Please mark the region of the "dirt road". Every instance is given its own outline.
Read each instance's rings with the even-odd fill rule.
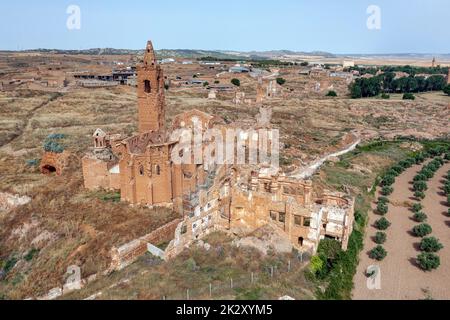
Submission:
[[[441,265],[439,269],[431,272],[423,272],[416,264],[416,258],[419,253],[418,246],[420,239],[410,234],[411,230],[417,223],[411,219],[413,214],[404,205],[405,201],[412,201],[411,181],[416,173],[420,170],[421,166],[415,166],[409,169],[401,176],[397,180],[394,186],[394,193],[390,196],[391,202],[387,219],[393,224],[387,232],[388,240],[384,246],[389,254],[383,262],[377,262],[369,258],[368,252],[377,245],[371,240],[377,231],[372,224],[380,217],[374,213],[370,213],[370,220],[365,239],[365,246],[360,256],[360,263],[354,279],[355,287],[353,294],[353,299],[360,300],[412,300],[428,298],[439,299],[450,299],[450,219],[447,215],[446,199],[441,190],[443,177],[450,168],[450,164],[448,163],[437,172],[435,176],[428,184],[429,188],[423,201],[424,211],[428,216],[428,222],[433,228],[432,236],[437,237],[445,247],[440,251]],[[367,278],[364,273],[369,265],[378,265],[381,270],[381,290],[368,290],[367,285]]]

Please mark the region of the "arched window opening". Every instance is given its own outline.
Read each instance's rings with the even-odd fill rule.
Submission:
[[[151,93],[151,82],[149,80],[145,80],[144,83],[144,89],[145,93]]]

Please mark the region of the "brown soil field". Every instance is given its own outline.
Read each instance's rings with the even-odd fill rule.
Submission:
[[[433,229],[432,235],[438,238],[445,247],[438,254],[441,260],[441,265],[438,270],[430,272],[424,272],[417,266],[416,257],[420,253],[418,246],[420,239],[413,236],[410,231],[418,223],[412,220],[412,213],[406,204],[414,203],[410,183],[416,174],[421,169],[419,165],[412,167],[399,177],[394,185],[394,193],[389,197],[391,202],[387,218],[392,224],[387,232],[387,241],[384,246],[389,255],[381,262],[377,262],[369,258],[368,253],[376,244],[371,240],[377,231],[373,224],[380,217],[374,213],[370,214],[369,225],[366,230],[364,249],[361,253],[359,267],[354,279],[355,287],[352,297],[357,300],[389,300],[450,299],[450,289],[448,285],[450,281],[450,237],[449,232],[450,220],[447,214],[446,200],[441,191],[443,177],[450,168],[449,162],[440,169],[429,183],[429,188],[426,193],[426,197],[423,201],[424,211],[428,216],[428,222]],[[381,290],[368,290],[367,285],[366,269],[371,265],[378,265],[381,270]]]

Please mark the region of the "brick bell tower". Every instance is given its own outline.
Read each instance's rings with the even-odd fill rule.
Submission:
[[[153,47],[152,42],[148,41],[144,58],[144,64],[137,66],[138,82],[138,112],[139,132],[140,134],[151,131],[164,131],[165,127],[165,106],[164,83],[164,78],[162,69],[157,63]]]

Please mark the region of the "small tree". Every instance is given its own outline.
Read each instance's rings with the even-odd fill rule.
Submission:
[[[283,78],[280,77],[276,79],[277,84],[282,86],[283,85],[286,83],[286,80]]]
[[[384,92],[381,96],[382,99],[390,99],[390,95],[385,93]]]
[[[337,97],[337,93],[335,91],[331,90],[329,91],[328,92],[326,96],[329,97]]]
[[[422,238],[432,233],[432,228],[430,225],[426,224],[421,224],[417,226],[416,225],[413,229],[413,233],[418,237],[420,237]]]
[[[422,204],[418,203],[416,203],[412,206],[412,210],[415,212],[420,212],[423,208]]]
[[[394,190],[393,187],[388,186],[384,186],[381,191],[381,194],[385,196],[388,196],[392,194]]]
[[[380,196],[378,199],[378,203],[382,203],[387,204],[390,202],[388,198],[384,196]]]
[[[440,257],[433,253],[423,253],[418,256],[417,260],[419,265],[423,270],[428,271],[439,268],[440,264]]]
[[[204,87],[209,86],[209,82],[205,81],[203,84]]]
[[[388,229],[391,225],[391,224],[387,219],[383,217],[375,222],[375,226],[378,230],[383,231]]]
[[[443,90],[444,93],[450,96],[450,84],[449,84],[445,86]]]
[[[381,183],[382,186],[390,186],[395,183],[395,176],[391,175],[386,175],[383,179]]]
[[[382,261],[387,255],[387,253],[385,249],[380,245],[371,250],[369,254],[370,258],[374,259],[378,261]]]
[[[386,215],[388,212],[388,205],[383,203],[378,203],[377,208],[377,212],[381,215]]]
[[[416,191],[422,191],[422,192],[427,190],[428,188],[427,183],[424,181],[416,181],[418,182],[414,182],[413,186],[413,190]]]
[[[375,236],[375,240],[374,238],[375,243],[379,244],[380,245],[385,243],[387,239],[387,237],[386,233],[382,232],[377,232]]]
[[[420,248],[422,251],[429,252],[437,252],[444,248],[437,238],[433,237],[426,237],[428,238],[423,238],[420,244]]]
[[[414,215],[414,220],[420,223],[424,222],[426,221],[428,217],[425,213],[421,212],[416,212]]]
[[[231,81],[232,84],[238,87],[240,87],[241,84],[239,79],[235,78],[234,77]]]
[[[415,197],[422,200],[426,197],[424,192],[420,191],[416,191],[414,194]]]
[[[415,100],[415,96],[411,93],[405,93],[403,96],[403,100]]]

